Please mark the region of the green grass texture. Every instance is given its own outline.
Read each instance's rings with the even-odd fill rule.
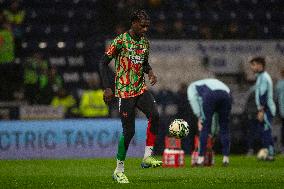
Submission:
[[[121,184],[115,183],[112,179],[112,174],[116,165],[116,160],[113,158],[87,159],[69,160],[71,159],[57,160],[0,160],[0,188],[33,188],[37,189],[54,188],[113,188],[130,188],[134,189],[139,188],[147,189],[152,188],[172,188],[176,189],[183,188],[192,188],[196,189],[205,188],[245,188],[255,188],[259,189],[264,188],[268,188],[272,189],[279,188],[284,188],[284,156],[278,155],[274,162],[268,162],[258,161],[255,157],[235,156],[230,156],[230,165],[227,167],[222,167],[222,157],[217,155],[214,167],[198,167],[192,168],[190,165],[190,159],[187,155],[184,168],[165,168],[161,167],[157,168],[142,169],[140,166],[141,158],[127,158],[125,164],[125,172],[130,182],[129,184]]]

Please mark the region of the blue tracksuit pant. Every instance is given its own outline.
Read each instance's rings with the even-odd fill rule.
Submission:
[[[232,99],[230,94],[223,90],[211,90],[207,87],[205,86],[196,87],[199,94],[202,99],[201,109],[202,113],[203,127],[200,133],[200,142],[199,155],[203,157],[206,151],[207,139],[209,133],[210,135],[213,114],[216,113],[219,115],[219,133],[221,140],[222,148],[222,152],[224,156],[228,156],[229,155],[230,147],[230,142],[229,125],[228,127],[230,113],[231,111],[232,103]]]
[[[269,152],[269,155],[274,155],[274,144],[272,135],[272,131],[271,129],[273,117],[270,111],[268,110],[266,111],[265,112],[264,121],[262,122],[258,122],[259,127],[261,128],[262,142],[262,146],[263,148],[267,148]]]

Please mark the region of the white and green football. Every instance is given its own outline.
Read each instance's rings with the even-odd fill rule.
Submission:
[[[259,150],[257,154],[257,159],[260,160],[266,160],[268,156],[268,149],[267,148],[263,148]]]
[[[181,119],[176,119],[170,124],[169,129],[169,136],[174,137],[180,139],[186,137],[189,133],[189,126],[187,122],[185,120]]]

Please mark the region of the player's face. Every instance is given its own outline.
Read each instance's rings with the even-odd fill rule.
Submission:
[[[150,25],[150,21],[148,20],[142,19],[142,20],[134,22],[133,25],[133,30],[137,36],[141,37],[145,35],[145,34],[148,30]]]
[[[263,69],[262,65],[255,62],[252,62],[250,65],[251,70],[255,73],[261,72]]]

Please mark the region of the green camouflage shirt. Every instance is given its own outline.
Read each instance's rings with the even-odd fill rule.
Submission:
[[[106,52],[106,55],[110,58],[115,60],[115,67],[116,71],[115,80],[115,96],[122,98],[126,98],[138,96],[144,92],[146,88],[145,80],[143,70],[143,62],[148,59],[149,53],[149,41],[145,37],[141,37],[139,41],[135,41],[127,31],[114,39],[111,43]]]

